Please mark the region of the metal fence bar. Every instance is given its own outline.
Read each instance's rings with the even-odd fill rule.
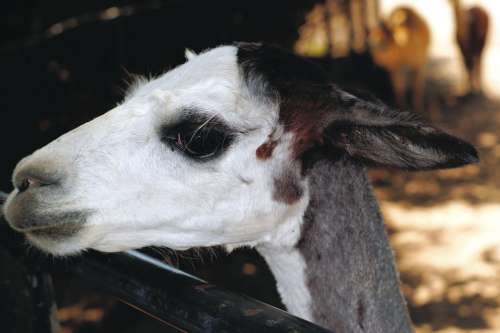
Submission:
[[[231,293],[174,268],[138,251],[130,251],[123,253],[113,254],[89,253],[76,262],[69,265],[66,269],[101,291],[112,295],[135,307],[161,321],[190,332],[291,332],[331,332],[320,327],[291,315],[286,312],[248,297]]]
[[[243,295],[239,295],[219,288],[143,253],[135,251],[111,254],[104,254],[93,251],[60,263],[56,259],[45,260],[39,257],[26,255],[21,236],[10,229],[5,222],[0,219],[0,243],[21,264],[42,274],[52,271],[61,271],[76,275],[81,280],[93,288],[115,297],[160,321],[186,332],[228,332],[232,333],[243,332],[255,333],[260,332],[287,332],[292,333],[331,332],[323,328],[291,315],[286,312]],[[41,296],[34,289],[32,295],[36,298]],[[44,271],[39,271],[42,266]]]

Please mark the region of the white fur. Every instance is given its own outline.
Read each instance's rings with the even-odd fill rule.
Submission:
[[[256,246],[266,259],[277,279],[279,291],[290,312],[311,320],[311,298],[305,282],[305,260],[294,247],[300,236],[303,215],[309,201],[306,181],[302,180],[304,195],[297,203],[290,205],[274,200],[274,181],[283,172],[301,172],[291,157],[292,134],[284,132],[278,121],[278,106],[267,100],[252,95],[240,76],[235,47],[225,46],[198,55],[186,50],[188,62],[151,81],[139,80],[121,105],[101,116],[69,132],[21,161],[16,168],[14,174],[33,167],[41,168],[64,175],[63,191],[40,199],[40,214],[83,210],[93,212],[81,231],[72,237],[56,241],[27,234],[28,239],[40,248],[57,255],[75,253],[88,248],[104,251],[119,251],[154,245],[180,249],[202,246],[223,245],[228,249],[245,245]],[[212,161],[201,163],[192,160],[161,142],[158,131],[162,125],[173,123],[182,116],[181,112],[187,108],[201,110],[209,116],[215,115],[239,133],[230,147],[223,155]],[[256,159],[256,149],[271,137],[279,142],[269,159],[263,161]],[[19,191],[15,189],[8,199],[4,208],[7,218]],[[258,86],[264,83],[256,79],[249,83]]]
[[[269,234],[267,241],[258,244],[256,248],[260,254],[264,257],[277,282],[277,288],[284,304],[289,312],[304,319],[311,321],[313,320],[312,309],[312,300],[306,277],[306,264],[303,256],[295,246],[300,239],[303,220],[303,213],[307,207],[309,200],[309,194],[306,186],[306,192],[299,205],[299,212],[290,217],[288,221],[277,228],[274,233]]]
[[[311,295],[306,280],[306,264],[302,255],[298,249],[292,248],[281,249],[274,247],[259,249],[259,251],[266,260],[277,282],[277,288],[284,304],[289,312],[304,319],[311,321],[313,320],[312,309],[311,305],[312,303]]]
[[[201,54],[160,77],[135,88],[120,106],[64,135],[21,161],[14,172],[33,166],[47,165],[47,168],[64,170],[67,187],[63,196],[54,196],[44,203],[44,212],[79,210],[93,211],[80,234],[70,239],[56,242],[31,236],[30,241],[53,254],[66,254],[89,248],[105,251],[118,251],[152,245],[183,249],[200,246],[223,245],[234,246],[272,242],[284,237],[277,235],[281,225],[301,214],[305,208],[305,199],[292,206],[273,200],[273,180],[283,167],[290,164],[290,136],[283,135],[270,160],[259,161],[255,154],[257,147],[264,143],[270,133],[279,132],[277,106],[250,95],[240,76],[235,47],[225,46]],[[180,109],[192,107],[217,116],[241,133],[226,153],[217,159],[206,163],[196,163],[159,141],[158,126],[176,121],[180,116]],[[6,212],[16,193],[15,189],[6,205]]]

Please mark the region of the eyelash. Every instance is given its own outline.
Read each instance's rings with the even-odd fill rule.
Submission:
[[[212,159],[218,156],[229,146],[233,139],[233,135],[229,134],[229,129],[215,120],[213,117],[205,120],[185,120],[176,125],[162,130],[162,141],[168,144],[173,150],[176,149],[189,157],[198,160],[207,160]]]

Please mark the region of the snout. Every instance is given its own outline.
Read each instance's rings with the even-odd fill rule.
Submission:
[[[30,190],[35,190],[41,187],[55,185],[62,185],[62,182],[67,176],[64,171],[64,162],[58,157],[50,158],[50,156],[46,156],[38,157],[36,153],[21,160],[16,167],[13,173],[13,184],[15,188],[20,193]]]
[[[8,196],[3,209],[6,220],[12,228],[27,235],[30,240],[57,241],[76,235],[82,228],[88,217],[89,213],[80,209],[75,209],[71,199],[71,192],[68,185],[70,182],[66,173],[63,169],[61,163],[54,160],[32,158],[28,157],[20,162],[16,168],[13,177],[14,191]]]
[[[48,176],[34,170],[27,169],[17,173],[14,178],[14,187],[18,190],[19,194],[29,190],[34,191],[41,187],[52,186],[56,185],[60,182],[57,178]]]

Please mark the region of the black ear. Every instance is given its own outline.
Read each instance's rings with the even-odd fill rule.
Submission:
[[[332,119],[324,130],[323,135],[326,145],[342,150],[350,156],[369,164],[411,170],[420,170],[459,167],[466,164],[478,162],[478,153],[472,145],[460,139],[446,133],[421,121],[413,114],[406,112],[392,110],[380,104],[363,101],[349,94],[344,94],[340,99],[343,111]]]
[[[473,146],[464,141],[447,134],[419,120],[414,114],[389,109],[378,101],[367,96],[362,97],[371,101],[363,100],[345,92],[333,85],[325,71],[314,64],[276,47],[250,43],[238,43],[238,62],[243,77],[250,91],[257,96],[275,100],[280,105],[279,120],[285,130],[294,133],[293,154],[309,164],[333,152],[341,151],[368,164],[414,170],[456,167],[478,161],[478,155]]]

